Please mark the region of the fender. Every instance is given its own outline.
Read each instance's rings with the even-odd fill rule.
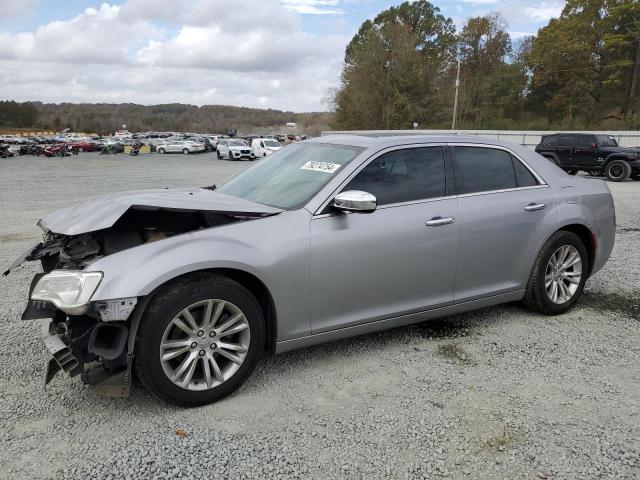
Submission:
[[[308,228],[310,214],[304,209],[284,215],[277,215],[254,221],[262,224],[261,235],[257,238],[253,221],[237,223],[216,228],[204,229],[141,245],[103,257],[87,266],[86,271],[103,271],[103,279],[91,299],[91,302],[136,297],[139,302],[159,287],[177,277],[197,271],[215,269],[231,269],[248,273],[260,281],[270,293],[278,320],[278,341],[310,333],[310,320],[308,310],[309,282],[309,239]],[[287,248],[282,248],[284,239]]]

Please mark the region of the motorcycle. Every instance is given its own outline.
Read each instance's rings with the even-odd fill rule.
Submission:
[[[112,143],[108,144],[105,144],[100,152],[101,156],[103,154],[114,154],[121,153],[125,150],[124,149],[123,145],[120,143]]]
[[[69,156],[73,153],[77,154],[77,152],[73,152],[73,150],[67,145],[63,143],[59,143],[57,144],[51,145],[44,148],[43,152],[45,156],[49,157],[53,157],[57,156],[62,157]]]
[[[8,144],[0,144],[0,158],[9,158],[14,156],[14,153],[9,149],[10,145]]]
[[[43,154],[44,148],[36,144],[28,144],[20,147],[19,151],[19,155],[29,155],[38,156]]]
[[[130,152],[130,156],[138,156],[140,152],[140,148],[142,147],[142,144],[138,142],[132,144],[132,147]]]

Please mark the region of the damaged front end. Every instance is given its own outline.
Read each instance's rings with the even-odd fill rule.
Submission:
[[[148,192],[115,197],[111,203],[101,199],[53,214],[40,221],[39,225],[45,232],[43,241],[20,256],[4,274],[26,261],[40,260],[44,272],[35,276],[31,284],[28,304],[22,316],[24,320],[40,319],[43,341],[52,357],[48,363],[45,383],[49,383],[60,370],[72,376],[80,375],[83,382],[95,386],[105,393],[118,396],[127,396],[131,385],[131,368],[137,326],[150,297],[135,297],[92,301],[92,297],[103,278],[103,272],[91,271],[91,265],[99,259],[126,250],[179,235],[273,215],[280,212],[276,209],[225,196],[209,190],[156,191],[157,195]],[[146,200],[144,205],[140,204],[141,196]]]

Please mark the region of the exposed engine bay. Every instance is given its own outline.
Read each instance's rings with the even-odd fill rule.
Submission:
[[[88,264],[100,258],[147,243],[202,229],[215,227],[264,216],[201,211],[170,209],[160,209],[153,207],[133,206],[109,228],[77,235],[67,235],[50,232],[46,233],[43,242],[35,248],[25,259],[26,261],[41,260],[45,273],[55,269],[82,269]]]

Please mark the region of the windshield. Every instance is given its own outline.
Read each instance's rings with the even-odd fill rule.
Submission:
[[[245,142],[241,140],[229,140],[228,143],[231,146],[246,146]]]
[[[264,145],[267,147],[279,147],[281,146],[280,143],[274,140],[264,140]]]
[[[259,164],[233,178],[218,190],[223,193],[282,209],[291,210],[301,207],[326,185],[337,173],[364,149],[358,147],[308,143],[293,144],[281,149],[269,156]]]
[[[617,142],[613,136],[603,135],[598,135],[597,138],[598,144],[603,147],[616,147],[618,146]]]

